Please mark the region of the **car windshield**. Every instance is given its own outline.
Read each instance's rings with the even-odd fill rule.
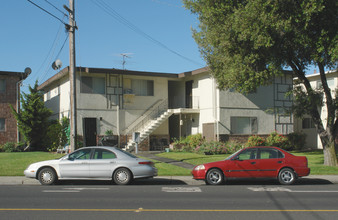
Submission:
[[[115,150],[119,151],[133,158],[138,158],[138,157],[130,153],[118,148],[115,148]]]
[[[225,159],[225,160],[229,160],[233,158],[231,157],[234,157],[238,152],[242,150],[243,149],[241,149],[237,151]]]

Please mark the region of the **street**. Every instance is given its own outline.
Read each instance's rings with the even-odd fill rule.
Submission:
[[[238,182],[234,181],[227,185],[218,186],[196,185],[179,185],[151,184],[151,180],[127,186],[110,185],[109,182],[88,183],[78,182],[66,182],[60,185],[51,186],[29,185],[0,185],[0,213],[1,219],[93,219],[115,219],[206,219],[210,218],[217,219],[308,219],[338,219],[338,185],[321,182],[303,182],[290,186],[283,186],[271,181],[242,181]]]

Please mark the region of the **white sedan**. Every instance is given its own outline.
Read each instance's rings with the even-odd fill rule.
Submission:
[[[123,185],[129,184],[133,179],[140,178],[149,178],[157,176],[157,170],[154,166],[153,162],[139,158],[127,152],[115,147],[94,146],[96,147],[87,147],[81,148],[59,159],[53,160],[43,161],[31,164],[24,172],[25,176],[29,178],[37,178],[42,185],[49,185],[53,184],[58,180],[113,180],[116,184]]]

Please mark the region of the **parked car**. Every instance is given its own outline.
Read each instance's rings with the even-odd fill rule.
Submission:
[[[24,172],[25,176],[29,178],[37,178],[42,185],[49,185],[53,184],[58,180],[113,180],[116,184],[123,185],[129,184],[133,179],[142,178],[149,178],[157,176],[157,170],[151,161],[139,158],[131,154],[116,147],[95,146],[93,147],[85,147],[77,150],[59,159],[39,162],[31,164]]]
[[[196,166],[192,171],[193,178],[197,180],[205,180],[206,184],[217,185],[224,183],[226,179],[233,178],[277,178],[280,184],[287,185],[293,184],[298,177],[307,176],[310,172],[307,159],[305,156],[296,156],[281,149],[276,147],[250,147],[239,150],[224,160],[200,165]]]

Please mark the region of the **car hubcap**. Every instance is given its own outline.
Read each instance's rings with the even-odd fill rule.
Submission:
[[[209,178],[212,183],[218,183],[220,180],[220,174],[216,172],[212,172],[211,174],[210,172]]]
[[[117,174],[117,180],[120,182],[126,182],[128,179],[128,174],[124,171],[119,171]]]
[[[42,174],[42,178],[43,182],[46,182],[47,183],[51,181],[52,177],[51,173],[47,172],[45,172]]]
[[[286,171],[282,173],[282,179],[284,182],[288,182],[287,183],[292,181],[293,180],[293,176],[291,172],[287,171]]]

